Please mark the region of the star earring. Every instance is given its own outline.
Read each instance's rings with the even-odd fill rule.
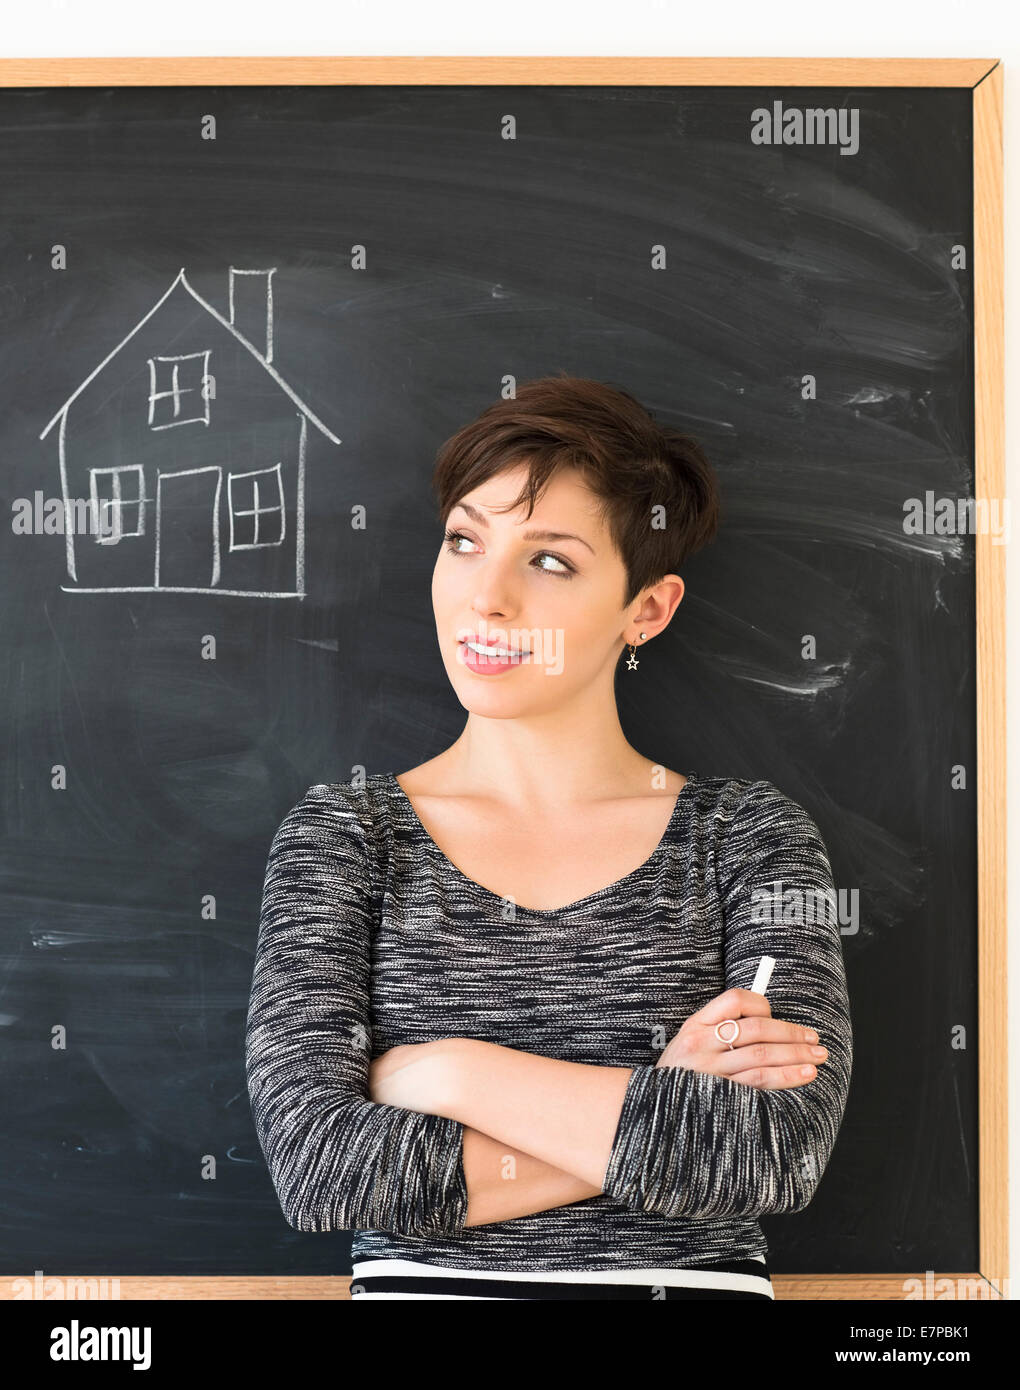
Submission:
[[[636,650],[635,646],[632,642],[630,645],[630,655],[626,663],[629,670],[635,670],[639,663],[636,657]],[[639,636],[639,641],[646,640],[647,634],[643,632]]]

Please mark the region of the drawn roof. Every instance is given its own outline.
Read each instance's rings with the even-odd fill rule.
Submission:
[[[293,401],[301,411],[326,437],[336,444],[341,442],[317,417],[304,403],[274,368],[217,310],[195,291],[186,278],[184,267],[167,290],[148,312],[66,400],[38,437],[42,440],[68,410],[71,404],[145,323],[154,315],[178,284],[182,285],[194,299],[202,307],[233,335],[236,340],[250,352],[255,359]]]

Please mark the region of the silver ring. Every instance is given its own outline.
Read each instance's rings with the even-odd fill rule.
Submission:
[[[739,1021],[732,1019],[727,1019],[722,1021],[715,1026],[715,1032],[716,1036],[720,1042],[726,1044],[732,1051],[734,1043],[739,1038],[740,1032]],[[735,1031],[728,1037],[723,1037],[720,1032],[721,1028],[731,1023]]]

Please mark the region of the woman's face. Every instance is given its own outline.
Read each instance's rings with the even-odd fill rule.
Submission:
[[[528,473],[523,465],[494,477],[462,499],[450,512],[446,529],[459,537],[443,541],[434,570],[432,592],[438,639],[447,674],[463,706],[472,712],[511,718],[565,704],[597,682],[611,677],[636,604],[622,608],[626,582],[625,566],[597,512],[598,501],[575,470],[562,469],[552,476],[527,520],[525,502],[513,512],[497,512],[518,496]],[[467,646],[466,638],[480,646],[500,649],[494,654]]]

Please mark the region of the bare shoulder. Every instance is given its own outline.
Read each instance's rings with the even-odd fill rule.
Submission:
[[[449,782],[446,777],[446,767],[444,755],[440,755],[397,775],[398,782],[407,795],[423,797],[440,796],[448,793]]]
[[[644,789],[634,793],[643,800],[663,799],[672,801],[680,794],[688,780],[685,774],[666,768],[659,764],[649,764]],[[640,788],[642,774],[638,773],[635,785]]]
[[[666,783],[665,787],[661,789],[662,793],[675,796],[681,791],[686,784],[688,780],[685,774],[668,769],[664,769]]]

